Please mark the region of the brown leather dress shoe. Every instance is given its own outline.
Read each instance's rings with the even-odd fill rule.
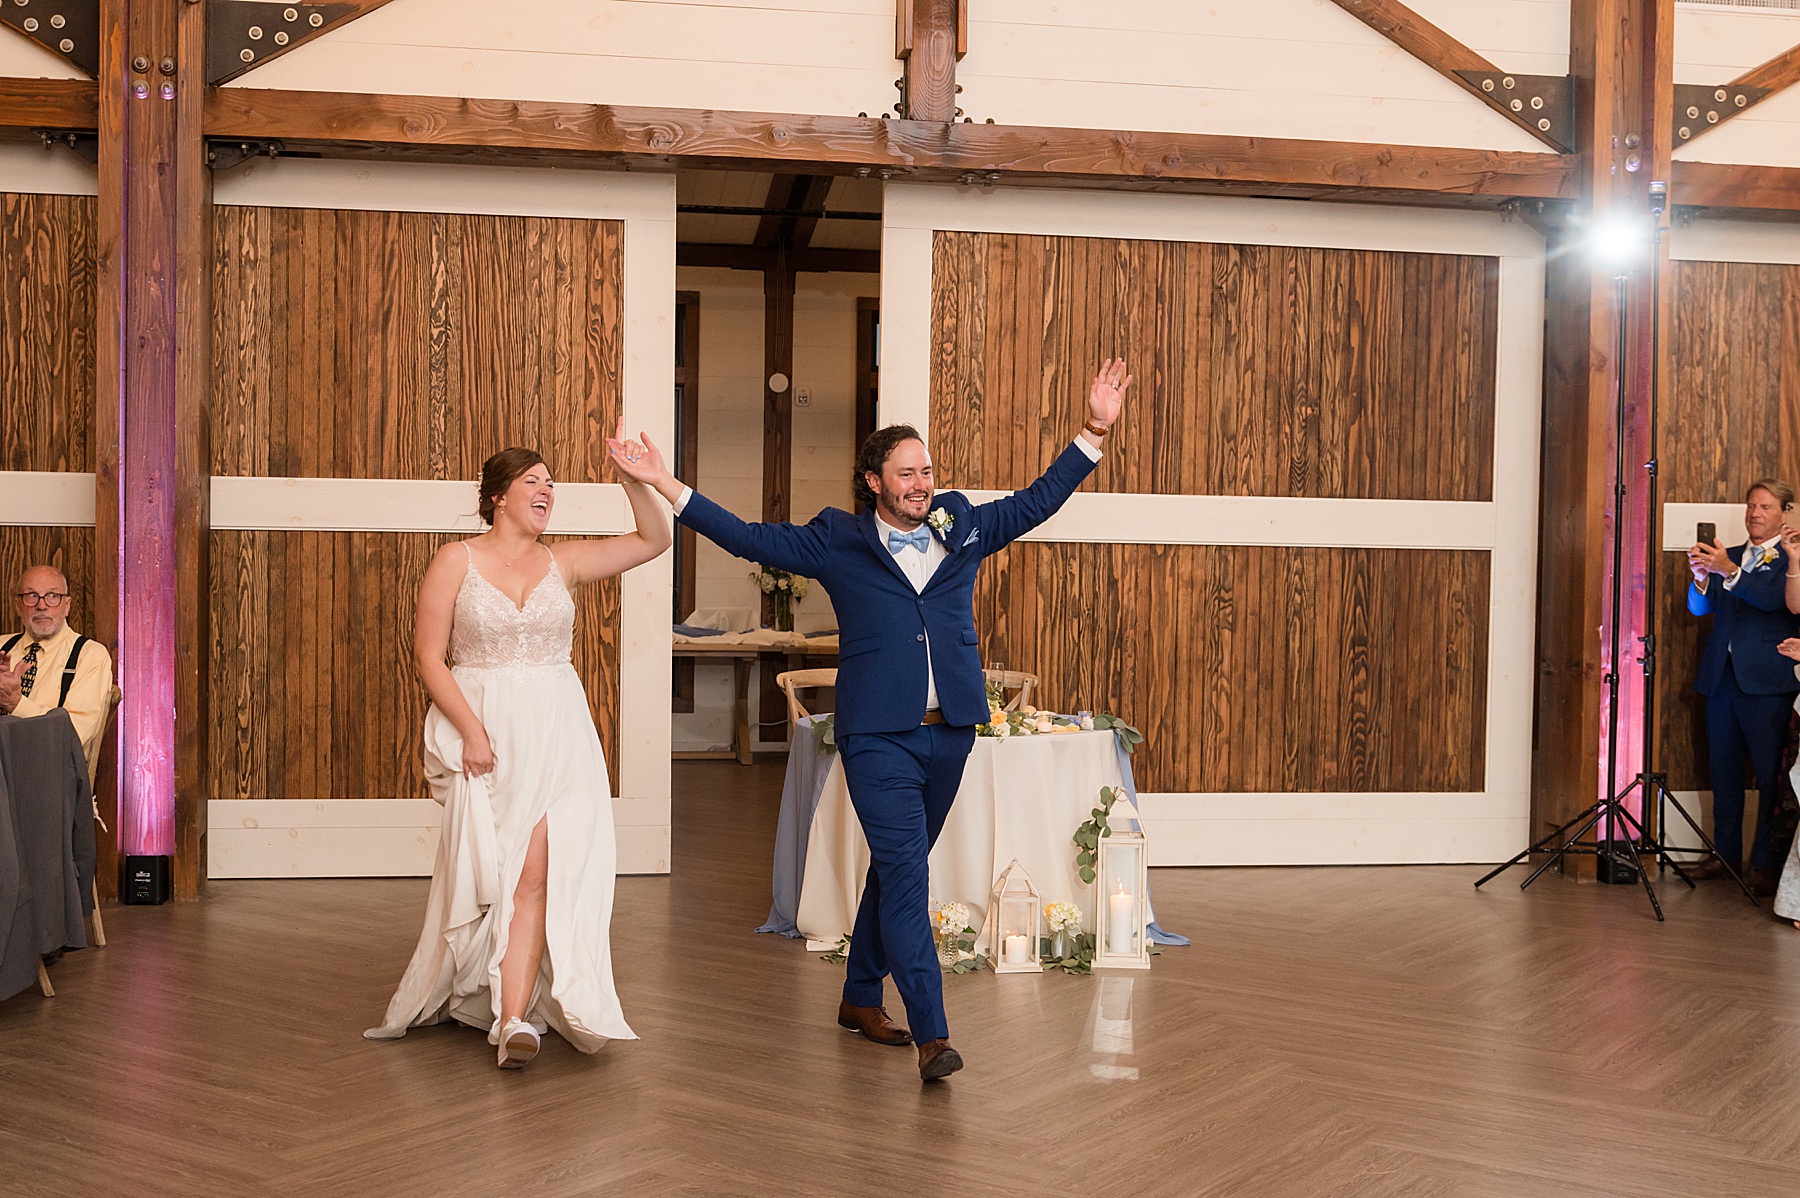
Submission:
[[[963,1068],[963,1061],[959,1054],[949,1043],[947,1039],[938,1038],[919,1045],[919,1070],[922,1081],[928,1082],[942,1079]]]
[[[1689,878],[1695,881],[1714,880],[1731,876],[1722,861],[1716,857],[1711,857],[1692,865],[1683,865],[1683,870]]]
[[[1752,893],[1758,897],[1771,897],[1776,894],[1779,886],[1780,874],[1778,870],[1767,867],[1756,867],[1753,871],[1749,882]]]
[[[858,1032],[866,1038],[879,1044],[890,1046],[904,1046],[912,1043],[912,1037],[908,1030],[895,1024],[888,1016],[883,1007],[860,1007],[841,1001],[837,1019],[839,1026],[850,1031]]]

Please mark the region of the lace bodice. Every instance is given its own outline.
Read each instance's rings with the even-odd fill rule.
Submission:
[[[469,567],[456,597],[450,640],[452,666],[487,669],[541,666],[570,663],[575,609],[574,602],[553,556],[550,569],[528,596],[523,608],[517,608],[511,599],[481,575],[470,552]]]

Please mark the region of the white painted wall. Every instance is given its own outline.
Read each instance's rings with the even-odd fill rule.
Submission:
[[[22,143],[0,144],[0,192],[69,195],[97,195],[98,185],[97,168],[66,147],[45,147],[40,144]]]
[[[794,366],[796,388],[809,388],[810,404],[794,407],[793,520],[806,521],[826,507],[854,510],[849,473],[855,456],[855,368],[857,299],[879,296],[879,274],[801,274],[796,285]],[[810,595],[801,612],[814,612]],[[821,615],[829,614],[829,606],[816,609]]]
[[[82,71],[60,55],[48,50],[13,28],[0,28],[0,77],[59,79],[83,79],[88,77]]]
[[[842,115],[877,114],[895,102],[894,0],[538,0],[530,4],[495,5],[487,0],[396,0],[234,81],[230,86],[438,95]]]
[[[1677,83],[1722,84],[1800,42],[1800,12],[1676,5],[1674,78]],[[1787,88],[1687,145],[1677,145],[1674,156],[1678,160],[1800,167],[1800,86]]]
[[[1410,9],[1504,69],[1530,74],[1563,75],[1567,73],[1571,7],[1569,0],[1406,0]]]
[[[962,108],[974,119],[1017,124],[1176,131],[1541,151],[1544,146],[1326,0],[1279,0],[1205,5],[1188,0],[971,0],[969,52],[958,68]],[[554,0],[498,8],[481,0],[398,0],[238,79],[229,86],[320,89],[868,116],[891,110],[900,65],[893,57],[894,0]],[[1419,11],[1508,70],[1561,75],[1567,66],[1569,0],[1420,0]]]
[[[1227,134],[1539,151],[1545,146],[1327,0],[1259,0],[1255,3],[1194,3],[1189,0],[1151,0],[1123,5],[1115,0],[983,0],[971,8],[968,53],[957,70],[963,110],[977,122]],[[1567,2],[1437,0],[1422,6],[1429,18],[1486,53],[1498,66],[1527,73],[1562,74],[1567,66]]]

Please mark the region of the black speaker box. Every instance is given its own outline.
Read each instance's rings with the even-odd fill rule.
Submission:
[[[121,902],[127,904],[155,905],[168,902],[171,897],[170,857],[166,856],[140,856],[126,855],[123,860],[122,883],[120,897]]]

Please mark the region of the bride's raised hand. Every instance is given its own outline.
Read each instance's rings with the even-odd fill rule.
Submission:
[[[640,434],[640,440],[626,439],[624,422],[622,417],[616,436],[606,440],[613,466],[628,479],[653,486],[667,476],[668,472],[662,454],[646,434]]]

